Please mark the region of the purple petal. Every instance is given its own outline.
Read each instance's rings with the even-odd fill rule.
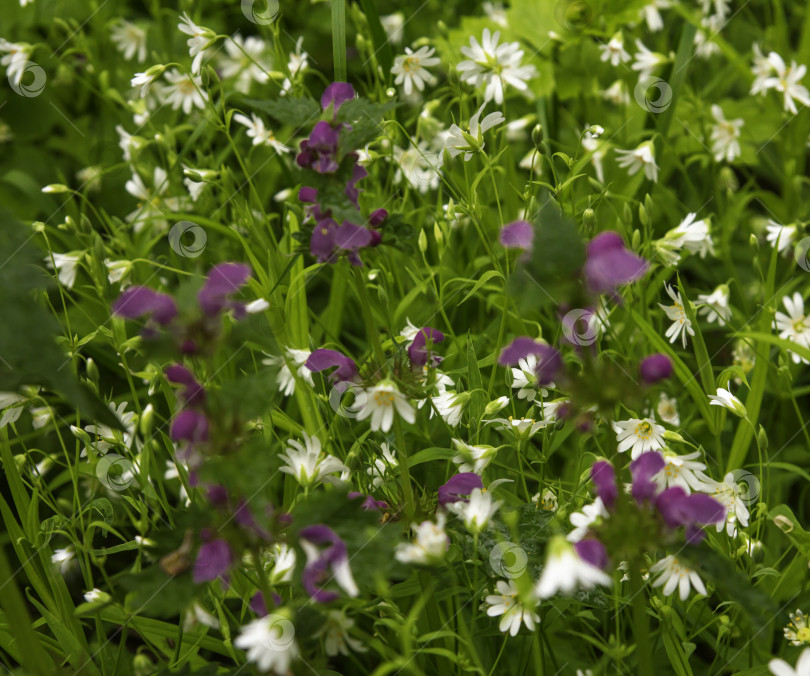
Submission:
[[[182,410],[174,419],[171,424],[170,433],[171,438],[175,441],[186,441],[194,443],[207,441],[208,435],[208,420],[203,414],[193,410]]]
[[[194,565],[193,574],[193,581],[198,584],[202,582],[210,581],[216,579],[226,573],[232,562],[233,556],[229,545],[225,540],[217,539],[204,543],[200,548]]]
[[[217,265],[210,271],[205,283],[198,295],[198,301],[205,315],[213,316],[218,314],[227,307],[235,307],[235,304],[228,301],[230,295],[237,292],[247,281],[251,274],[250,268],[246,265],[238,263],[223,263]]]
[[[633,477],[632,488],[632,494],[635,500],[640,504],[647,500],[651,500],[655,497],[657,490],[657,485],[653,478],[656,474],[662,470],[666,464],[661,454],[656,451],[649,451],[644,453],[630,464],[630,469]]]
[[[159,293],[147,287],[139,286],[133,286],[122,293],[112,306],[113,313],[127,319],[133,319],[149,314],[158,324],[167,325],[177,314],[177,307],[174,300],[170,296]]]
[[[688,495],[682,487],[678,486],[665,489],[656,499],[656,506],[664,521],[668,527],[675,528],[691,522],[691,518],[686,500]]]
[[[187,403],[191,405],[201,404],[204,400],[205,396],[205,391],[202,385],[198,382],[190,371],[182,365],[176,364],[166,368],[165,373],[168,380],[173,383],[185,386],[181,393],[181,398]]]
[[[315,544],[334,544],[342,541],[336,533],[330,528],[322,524],[304,527],[299,533],[301,537]]]
[[[726,509],[720,502],[710,496],[698,493],[695,493],[687,497],[687,509],[693,521],[700,524],[711,524],[720,522],[724,520]]]
[[[516,221],[505,226],[500,230],[499,241],[504,247],[511,248],[519,248],[527,250],[531,250],[533,244],[534,230],[532,224],[525,221]]]
[[[527,337],[517,337],[506,347],[502,351],[498,360],[499,365],[504,366],[512,366],[517,365],[520,359],[525,359],[528,355],[533,354],[539,356],[543,354],[546,346]]]
[[[317,198],[318,192],[316,188],[304,186],[299,189],[298,197],[299,201],[307,203],[317,203]]]
[[[335,246],[334,237],[337,227],[337,223],[332,218],[324,218],[317,223],[313,230],[310,241],[310,253],[320,262],[326,262],[332,257]]]
[[[351,100],[356,97],[355,91],[351,84],[343,82],[332,82],[324,91],[321,98],[321,103],[322,109],[326,110],[332,102],[334,109],[336,112],[344,102]]]
[[[640,373],[642,380],[648,384],[652,384],[664,379],[670,377],[673,371],[673,366],[669,357],[666,354],[656,353],[645,358],[640,365]]]
[[[587,284],[591,291],[596,294],[605,293],[613,294],[618,286],[635,280],[641,277],[649,267],[649,263],[625,248],[623,241],[616,232],[605,232],[594,238],[589,244],[587,250],[587,258],[584,268],[584,273]]]
[[[357,187],[357,182],[367,176],[368,174],[367,170],[362,166],[356,163],[353,168],[352,176],[345,186],[344,193],[354,205],[357,208],[359,208],[358,200],[359,196],[359,190]]]
[[[446,504],[456,502],[463,499],[461,496],[468,495],[476,488],[483,488],[483,483],[481,478],[478,474],[471,472],[457,474],[452,477],[438,489],[438,502],[443,508]]]
[[[381,208],[374,211],[369,217],[369,223],[372,227],[376,227],[382,224],[383,221],[387,218],[389,214],[386,209]]]
[[[579,558],[596,567],[602,569],[606,569],[608,562],[607,552],[603,544],[599,540],[593,539],[584,539],[574,544],[574,548]]]
[[[424,327],[420,329],[408,348],[409,358],[413,366],[423,366],[428,363],[429,352],[426,348],[426,344],[429,339],[434,344],[442,342],[445,338],[444,334],[436,329],[429,327]]]
[[[329,378],[333,382],[344,382],[354,380],[358,374],[358,370],[354,361],[337,351],[329,349],[320,348],[311,353],[305,364],[306,368],[314,372],[319,372],[337,366],[338,368],[330,374]]]
[[[606,507],[612,508],[618,495],[618,491],[615,478],[615,471],[612,465],[608,462],[604,460],[595,462],[591,469],[591,479],[595,485],[597,493]]]
[[[341,249],[349,251],[356,251],[361,248],[368,246],[371,242],[372,237],[371,231],[364,227],[355,224],[345,220],[342,224],[335,229],[333,238],[336,246]]]

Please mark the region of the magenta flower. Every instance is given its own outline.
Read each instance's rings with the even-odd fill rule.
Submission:
[[[612,508],[618,495],[614,468],[610,463],[604,460],[599,460],[591,467],[591,479],[595,485],[597,494],[608,509]]]
[[[387,502],[375,500],[373,496],[369,495],[365,496],[361,493],[356,491],[348,492],[347,498],[352,499],[356,499],[362,497],[364,498],[361,508],[367,511],[388,509],[389,506]]]
[[[198,443],[207,441],[208,437],[209,424],[207,418],[202,413],[192,410],[182,410],[174,419],[171,424],[170,433],[172,440],[177,442],[184,441],[192,443]]]
[[[216,579],[224,575],[233,562],[233,555],[230,546],[224,539],[214,539],[202,544],[197,555],[193,570],[193,582],[198,584]]]
[[[665,354],[657,353],[644,358],[640,364],[640,374],[643,381],[648,384],[652,384],[670,377],[673,371],[673,366],[669,357]]]
[[[442,342],[445,338],[444,334],[436,329],[429,327],[423,327],[418,332],[408,348],[408,355],[412,365],[420,367],[426,365],[429,358],[434,367],[441,361],[441,357],[433,354],[426,346],[428,339],[433,344]]]
[[[532,225],[526,221],[516,221],[502,227],[499,237],[500,244],[508,248],[519,248],[529,251],[532,249],[534,234],[534,229]]]
[[[333,104],[335,113],[339,109],[342,104],[355,98],[356,93],[352,85],[344,82],[333,82],[325,89],[321,97],[321,105],[324,111],[328,108],[330,104]]]
[[[344,192],[355,207],[359,209],[359,205],[358,200],[360,191],[357,187],[357,183],[368,175],[367,170],[362,166],[358,164],[355,164],[352,171],[352,175],[350,179],[347,183]],[[357,156],[354,152],[349,156],[356,160]]]
[[[306,368],[314,372],[318,372],[323,371],[332,367],[339,367],[328,376],[331,382],[335,383],[347,382],[355,380],[358,375],[358,370],[354,361],[339,352],[335,350],[320,348],[311,353],[305,364]]]
[[[387,210],[383,208],[381,208],[374,211],[369,217],[369,225],[372,227],[377,227],[382,224],[389,214]]]
[[[324,218],[316,223],[310,239],[310,252],[319,262],[323,263],[329,261],[332,257],[335,249],[334,234],[338,226],[336,222],[331,218]]]
[[[133,286],[124,291],[114,303],[112,307],[113,313],[126,319],[134,319],[149,314],[153,320],[161,325],[169,324],[178,313],[175,301],[168,295],[159,293],[147,287],[139,286]]]
[[[239,302],[230,300],[229,296],[237,292],[247,281],[251,274],[250,268],[246,265],[238,263],[223,263],[215,266],[209,273],[205,283],[198,294],[198,301],[203,312],[209,316],[215,316],[224,310],[229,308],[234,310],[235,316],[240,317],[245,313],[244,304]]]
[[[317,201],[318,189],[311,187],[304,186],[299,189],[298,198],[301,202],[310,203],[316,203]]]
[[[461,496],[470,495],[475,488],[483,489],[483,483],[481,477],[477,474],[472,472],[458,473],[452,477],[438,489],[438,502],[439,506],[443,507],[450,503],[467,500]]]
[[[578,541],[574,544],[574,548],[579,558],[592,565],[601,569],[606,569],[608,562],[608,557],[607,552],[603,544],[598,540],[589,538]]]
[[[165,373],[168,380],[172,383],[184,386],[180,393],[180,397],[186,404],[193,405],[203,404],[205,397],[205,391],[202,385],[198,382],[190,371],[182,365],[176,364],[166,368]]]
[[[656,451],[649,451],[641,454],[636,460],[631,462],[630,467],[631,473],[633,477],[632,486],[632,494],[637,503],[641,505],[646,501],[652,501],[655,497],[657,493],[657,484],[652,478],[665,467],[665,462],[662,455]]]
[[[687,541],[694,544],[700,541],[705,536],[697,526],[722,522],[725,518],[725,507],[717,500],[707,495],[699,493],[689,494],[680,486],[674,486],[665,490],[656,498],[655,505],[667,526],[674,529],[682,526],[686,526]]]
[[[517,337],[507,347],[503,349],[497,362],[503,366],[510,366],[517,365],[521,359],[525,359],[529,355],[535,355],[538,359],[536,373],[538,384],[545,385],[552,383],[562,367],[562,358],[560,354],[555,348],[538,342],[526,337]]]
[[[624,247],[624,242],[618,233],[609,231],[598,235],[588,244],[586,262],[584,266],[584,276],[589,289],[596,294],[606,293],[614,296],[618,286],[639,279],[649,267],[649,263]]]
[[[340,597],[336,592],[323,589],[323,585],[333,579],[351,597],[357,596],[359,591],[353,578],[349,564],[346,545],[338,535],[325,525],[313,525],[300,530],[301,544],[307,557],[307,561],[302,578],[304,588],[313,600],[324,604]],[[321,550],[320,545],[328,545]]]
[[[313,129],[308,139],[303,140],[300,145],[300,151],[296,158],[297,164],[303,168],[310,168],[321,174],[328,174],[336,172],[339,167],[337,160],[337,155],[339,139],[339,129],[333,128],[327,121],[319,121]]]

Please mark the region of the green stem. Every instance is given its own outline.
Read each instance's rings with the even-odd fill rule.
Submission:
[[[395,413],[394,426],[397,443],[398,458],[400,469],[400,477],[406,516],[405,524],[406,528],[409,528],[415,513],[415,505],[409,470],[408,461],[401,421]]]
[[[345,8],[345,0],[331,0],[332,33],[334,69],[335,77],[335,82],[345,82],[347,78],[346,53],[346,31]]]
[[[633,609],[635,636],[638,649],[638,668],[637,675],[642,676],[652,676],[653,673],[649,633],[649,622],[646,611],[646,599],[643,589],[643,583],[641,575],[641,561],[637,559],[631,562],[631,593]]]

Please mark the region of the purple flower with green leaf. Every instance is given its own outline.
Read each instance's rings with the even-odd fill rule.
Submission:
[[[134,319],[148,314],[153,321],[161,325],[167,325],[177,316],[178,312],[174,299],[167,295],[155,291],[147,287],[139,286],[133,286],[124,291],[114,303],[112,307],[113,313],[126,319]]]
[[[304,528],[299,533],[301,546],[307,557],[307,563],[304,569],[302,579],[304,588],[313,600],[324,604],[340,597],[336,592],[324,589],[324,585],[334,580],[345,593],[352,597],[358,596],[359,592],[350,568],[346,546],[342,539],[329,527],[321,524]]]
[[[603,294],[615,295],[619,286],[639,279],[648,269],[649,263],[626,248],[622,239],[618,233],[609,231],[598,235],[587,245],[587,256],[583,271],[587,287],[595,294]]]
[[[230,296],[237,292],[245,285],[251,274],[250,268],[246,265],[238,263],[223,263],[215,266],[209,273],[205,283],[198,294],[198,301],[203,312],[209,316],[215,316],[227,309],[232,309],[237,319],[245,315],[245,307],[244,303],[231,300]]]

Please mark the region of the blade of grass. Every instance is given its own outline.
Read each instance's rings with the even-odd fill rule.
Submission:
[[[345,9],[345,0],[331,0],[332,33],[333,47],[334,71],[335,82],[347,82],[346,54],[346,32]]]

